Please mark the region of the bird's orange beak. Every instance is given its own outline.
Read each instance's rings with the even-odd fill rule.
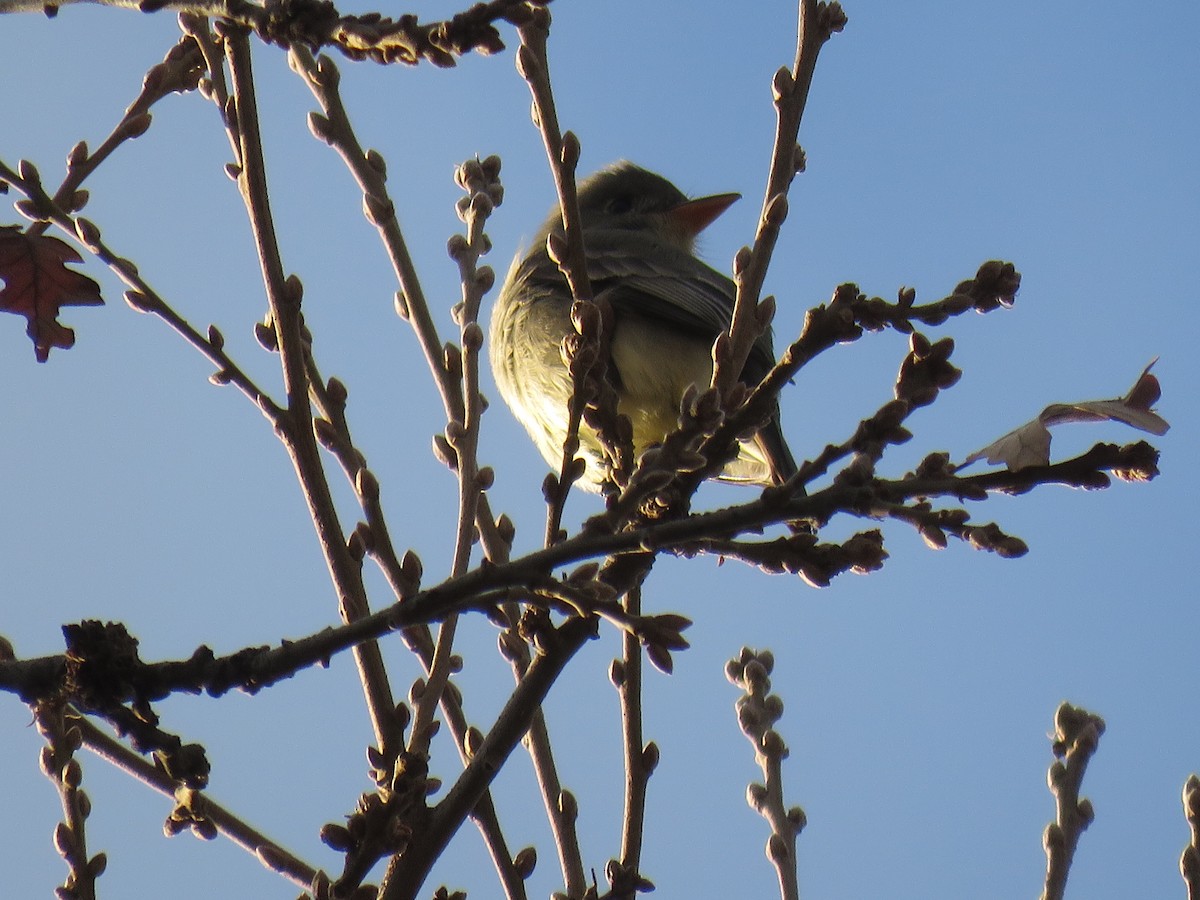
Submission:
[[[690,238],[694,238],[707,227],[736,201],[742,196],[737,192],[707,196],[685,201],[670,209],[666,215],[670,221]]]

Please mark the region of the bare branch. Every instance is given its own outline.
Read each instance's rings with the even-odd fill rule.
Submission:
[[[283,875],[299,887],[307,889],[318,874],[317,870],[245,822],[225,807],[205,795],[202,806],[193,797],[188,820],[174,814],[168,821],[189,828],[199,836],[211,836],[203,823],[212,826],[215,830],[255,856],[267,867]],[[79,730],[84,747],[153,789],[165,797],[175,800],[179,786],[163,769],[148,762],[102,731],[83,717],[71,715],[71,725]]]
[[[1186,884],[1188,900],[1200,900],[1200,777],[1193,773],[1186,779],[1182,797],[1185,817],[1190,829],[1190,841],[1181,855],[1180,862],[1181,874]]]
[[[587,619],[573,618],[554,631],[553,644],[543,646],[543,652],[533,661],[459,779],[433,811],[425,828],[413,836],[405,853],[393,858],[380,893],[380,900],[397,900],[415,897],[430,868],[463,819],[470,813],[528,729],[531,719],[563,668],[588,639],[595,636],[595,622]]]
[[[517,54],[517,70],[528,84],[533,99],[532,118],[542,137],[557,192],[563,230],[562,235],[552,234],[547,237],[547,251],[562,271],[575,302],[571,318],[577,334],[564,337],[563,352],[573,383],[559,474],[546,480],[542,489],[548,506],[545,540],[547,547],[561,539],[560,522],[571,485],[583,474],[584,466],[576,455],[579,448],[579,428],[594,385],[602,381],[607,362],[607,331],[602,310],[596,309],[587,270],[582,221],[576,188],[575,175],[580,152],[579,139],[571,132],[561,132],[550,81],[547,46],[551,17],[548,9],[537,9],[520,28],[521,44]]]
[[[797,143],[798,134],[820,49],[830,36],[844,27],[846,19],[839,4],[799,0],[796,55],[792,69],[782,68],[776,72],[773,83],[777,121],[774,145],[763,205],[752,249],[745,248],[737,254],[734,270],[737,293],[727,346],[714,348],[713,384],[725,392],[732,388],[744,366],[756,338],[764,326],[758,322],[759,299],[772,253],[788,209],[787,192],[793,179],[804,167],[804,155]]]
[[[1100,717],[1064,702],[1056,712],[1054,741],[1052,747],[1056,760],[1050,767],[1048,778],[1049,786],[1056,800],[1057,811],[1056,820],[1047,826],[1042,839],[1048,862],[1042,900],[1062,900],[1070,867],[1079,838],[1095,817],[1090,800],[1080,798],[1080,789],[1087,765],[1106,726]]]
[[[642,648],[635,634],[627,631],[622,635],[622,655],[620,660],[614,660],[610,668],[610,678],[618,692],[621,710],[623,756],[625,777],[621,848],[618,867],[609,876],[615,897],[633,898],[639,889],[644,889],[644,879],[640,871],[644,834],[647,790],[649,779],[659,761],[659,749],[653,742],[646,743],[643,735]],[[639,588],[626,593],[622,603],[630,615],[641,615],[641,592]]]
[[[550,0],[494,0],[478,3],[446,20],[421,25],[415,15],[407,14],[393,19],[376,14],[342,15],[329,0],[301,0],[289,3],[259,4],[242,0],[0,0],[0,14],[43,11],[54,16],[60,7],[83,2],[150,13],[170,8],[188,16],[216,19],[251,30],[265,42],[287,47],[303,46],[313,50],[328,46],[355,60],[369,59],[380,64],[400,63],[412,66],[424,61],[443,68],[456,66],[457,58],[472,52],[490,56],[505,49],[496,24],[502,21],[518,25],[527,20],[532,11]]]
[[[238,146],[237,180],[250,217],[282,363],[284,386],[287,396],[286,427],[276,431],[288,450],[301,485],[339,599],[342,617],[349,623],[370,613],[360,565],[349,552],[322,463],[314,431],[307,363],[311,345],[300,316],[302,288],[297,276],[285,276],[272,222],[258,121],[248,36],[237,29],[225,27],[222,34],[228,49],[233,85],[233,104],[226,109],[226,126]],[[378,647],[370,641],[354,651],[378,744],[386,749],[402,740],[395,719],[395,704]]]
[[[726,663],[726,677],[745,692],[736,703],[739,726],[755,750],[755,758],[763,773],[764,783],[750,783],[747,792],[748,803],[770,824],[771,833],[765,848],[767,857],[776,870],[782,900],[799,900],[796,848],[796,838],[807,822],[801,807],[786,808],[783,800],[782,763],[789,751],[781,736],[773,727],[783,712],[783,703],[778,696],[770,693],[770,679],[774,658],[770,651],[757,652],[744,647],[740,655]]]
[[[90,800],[81,788],[82,770],[78,761],[74,759],[74,753],[82,744],[81,732],[65,716],[65,705],[61,702],[38,703],[33,709],[37,728],[47,742],[40,755],[40,764],[43,774],[53,782],[59,794],[64,819],[55,827],[54,840],[57,851],[69,866],[69,873],[58,893],[82,900],[94,900],[97,896],[95,881],[105,870],[108,858],[104,852],[88,859],[85,821],[91,810]]]

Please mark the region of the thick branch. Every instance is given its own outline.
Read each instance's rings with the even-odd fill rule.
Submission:
[[[435,808],[426,827],[414,835],[405,852],[392,860],[380,900],[398,900],[416,897],[429,870],[461,823],[483,795],[527,730],[533,713],[537,710],[564,667],[587,640],[595,636],[595,620],[574,617],[555,631],[554,644],[536,657],[499,715],[496,723],[476,750],[466,769],[444,798]]]
[[[220,20],[252,30],[265,42],[288,46],[299,45],[314,49],[330,47],[353,59],[414,65],[424,61],[440,67],[453,67],[459,58],[473,51],[488,56],[505,49],[496,24],[503,21],[518,25],[530,18],[530,7],[543,5],[550,0],[492,0],[474,5],[448,19],[421,25],[414,14],[392,19],[375,14],[341,15],[330,0],[298,0],[260,5],[244,0],[0,0],[0,14],[19,12],[57,13],[59,7],[83,2],[150,13],[167,9],[194,16]]]

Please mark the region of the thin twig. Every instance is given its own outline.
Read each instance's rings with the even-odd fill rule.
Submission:
[[[770,825],[771,833],[766,846],[766,854],[776,870],[782,900],[799,900],[796,847],[796,838],[807,822],[801,807],[787,808],[784,803],[782,781],[782,761],[788,756],[788,749],[781,736],[773,727],[782,715],[783,704],[779,697],[770,693],[770,676],[774,660],[770,651],[756,652],[744,647],[740,655],[726,663],[726,674],[729,680],[744,691],[736,705],[740,729],[755,748],[755,759],[763,773],[764,783],[750,783],[747,793],[748,802]]]
[[[343,618],[349,622],[368,615],[369,606],[359,564],[349,554],[314,435],[306,359],[310,351],[300,316],[301,288],[297,278],[285,277],[276,240],[269,202],[254,90],[248,34],[228,26],[224,30],[232,75],[234,105],[227,111],[226,124],[238,142],[238,181],[252,224],[281,359],[287,402],[287,427],[279,430],[298,476],[339,598]],[[368,642],[354,651],[377,743],[385,752],[401,739],[395,717],[395,705],[378,645]]]
[[[470,160],[459,167],[455,178],[467,194],[459,203],[459,215],[467,226],[467,235],[456,235],[450,241],[450,253],[459,266],[462,300],[456,311],[460,326],[462,351],[459,364],[462,382],[463,416],[461,420],[451,419],[446,428],[447,441],[455,453],[455,468],[459,483],[459,505],[451,575],[460,575],[468,569],[475,535],[478,504],[482,492],[491,482],[491,471],[481,472],[477,457],[480,422],[483,406],[479,383],[480,352],[485,339],[478,318],[483,295],[495,281],[491,267],[478,267],[479,258],[491,247],[483,229],[488,217],[503,195],[499,179],[499,159],[493,157],[486,161]],[[409,751],[427,755],[429,727],[450,673],[450,664],[457,617],[449,616],[439,627],[435,650],[424,689],[416,702]]]
[[[621,711],[624,770],[624,802],[620,859],[622,884],[613,886],[616,895],[632,898],[639,887],[641,859],[645,823],[646,795],[649,778],[658,761],[658,745],[644,743],[642,713],[642,675],[643,671],[642,646],[636,635],[627,631],[622,634],[622,656],[619,663],[614,662],[610,675],[618,690]],[[635,587],[621,599],[629,616],[641,615],[641,590]]]
[[[225,807],[205,796],[202,813],[217,831],[258,858],[265,866],[281,874],[300,888],[307,889],[319,871],[249,825]],[[72,716],[72,725],[79,729],[84,747],[168,798],[174,799],[178,785],[160,768],[147,761],[95,726],[85,718]]]
[[[339,92],[340,75],[332,60],[323,56],[316,60],[304,46],[294,45],[289,56],[290,64],[302,77],[322,107],[323,114],[310,114],[309,125],[315,136],[338,152],[363,192],[364,213],[377,230],[400,286],[396,299],[396,310],[414,329],[449,421],[464,421],[465,411],[460,374],[456,366],[462,354],[451,345],[442,343],[386,186],[386,161],[376,150],[364,151],[355,133]],[[477,499],[476,522],[481,540],[490,561],[507,560],[511,537],[506,536],[492,515],[485,495]]]
[[[460,476],[460,509],[454,571],[465,571],[474,522],[489,548],[489,555],[506,559],[508,543],[497,537],[497,528],[479,490],[479,473],[474,461],[479,411],[477,345],[472,359],[442,343],[386,187],[386,164],[378,152],[362,150],[340,95],[338,68],[327,58],[314,59],[305,47],[294,46],[289,59],[322,107],[323,115],[310,114],[310,126],[316,136],[338,152],[364,192],[364,210],[378,231],[402,290],[397,296],[397,310],[414,328],[450,422],[459,424],[446,427],[463,447],[451,447]],[[453,627],[446,618],[435,644],[422,624],[417,639],[427,681],[415,708],[412,751],[426,753],[433,710],[440,702],[460,750],[468,731],[459,700],[443,691],[451,656]],[[401,602],[418,589],[393,551],[375,479],[361,470],[354,478],[370,531],[370,552],[380,564]],[[513,874],[512,863],[489,796],[483,799],[475,816],[508,896],[521,896],[523,885]],[[463,344],[482,336],[476,321],[484,284],[472,267],[472,277],[466,282],[464,302],[473,304],[473,317],[463,320]],[[344,468],[356,464],[348,442],[340,450]],[[484,239],[481,232],[466,238],[478,258]],[[340,422],[334,421],[336,433],[344,432]],[[477,219],[480,230],[486,216]]]
[[[1200,777],[1193,773],[1186,779],[1182,795],[1184,814],[1190,830],[1190,840],[1180,857],[1180,870],[1188,891],[1186,900],[1200,900]]]
[[[521,45],[517,53],[517,69],[528,85],[533,99],[534,122],[542,138],[558,196],[563,235],[551,234],[547,244],[548,251],[563,273],[575,303],[588,307],[594,302],[588,277],[581,212],[579,208],[575,177],[580,151],[579,139],[571,132],[561,132],[550,79],[547,46],[551,17],[548,9],[535,9],[530,19],[520,27]],[[567,411],[567,427],[563,445],[563,455],[556,481],[547,480],[545,492],[548,505],[545,541],[547,546],[561,539],[561,521],[570,487],[583,471],[576,460],[579,443],[579,430],[587,402],[581,387],[590,376],[603,374],[606,353],[596,352],[589,364],[571,366],[573,388]],[[589,320],[600,323],[601,333],[606,326],[599,315],[590,315]],[[604,341],[607,336],[588,334],[581,335],[586,339]],[[581,314],[572,317],[575,322],[583,318]]]
[[[550,81],[547,45],[551,16],[547,9],[533,9],[528,20],[521,25],[516,67],[532,94],[534,121],[541,135],[555,184],[564,231],[565,245],[549,247],[560,267],[576,304],[591,305],[592,293],[587,272],[582,223],[575,183],[575,174],[579,156],[579,142],[573,133],[561,131]],[[527,744],[554,839],[567,896],[580,897],[586,888],[586,878],[575,824],[578,813],[577,800],[562,785],[552,751],[548,726],[540,709],[532,717]],[[580,470],[576,458],[585,400],[579,388],[592,367],[576,366],[573,375],[575,385],[568,408],[568,424],[558,476],[546,481],[547,516],[544,543],[547,548],[560,540],[562,516],[570,489]],[[528,648],[513,634],[510,653],[515,676],[522,679],[530,664]],[[602,364],[601,353],[595,356],[597,366]]]
[[[88,859],[85,822],[91,811],[91,803],[81,787],[82,769],[73,755],[82,743],[81,733],[72,718],[68,718],[65,703],[56,700],[37,704],[33,708],[35,722],[46,743],[40,755],[40,768],[57,788],[64,818],[55,828],[54,839],[56,849],[69,867],[68,876],[56,895],[86,900],[94,900],[97,896],[95,880],[105,871],[107,858],[104,852]]]
[[[217,370],[209,380],[218,385],[233,384],[263,413],[274,428],[282,425],[282,411],[273,399],[245,373],[224,350],[224,337],[213,325],[203,334],[172,308],[160,294],[143,278],[132,261],[121,256],[102,239],[100,229],[87,218],[72,216],[56,204],[38,181],[23,177],[0,160],[0,178],[12,184],[25,194],[40,220],[53,222],[68,236],[90,252],[131,289],[124,294],[127,304],[137,312],[150,313],[158,317],[213,363]]]
[[[475,523],[491,558],[506,559],[509,544],[499,533],[480,490],[480,474],[475,459],[480,399],[478,388],[478,350],[483,338],[476,321],[487,277],[473,266],[484,247],[482,200],[474,205],[466,247],[473,258],[464,277],[463,353],[442,344],[386,187],[386,164],[378,152],[362,150],[340,95],[338,68],[327,58],[315,59],[303,46],[294,46],[289,59],[322,107],[323,115],[310,114],[310,126],[316,136],[338,152],[364,192],[364,211],[379,233],[401,287],[396,310],[413,325],[444,405],[457,446],[444,439],[460,475],[460,511],[453,573],[465,572]],[[420,567],[412,553],[401,562],[394,551],[380,499],[378,481],[364,468],[361,453],[354,449],[341,407],[319,399],[318,403],[332,408],[325,414],[332,426],[330,444],[355,486],[367,520],[367,550],[381,566],[400,602],[414,594],[420,585],[410,572]],[[451,660],[453,628],[451,615],[444,620],[435,644],[424,622],[415,626],[410,645],[425,667],[426,681],[415,708],[411,752],[426,753],[433,711],[440,702],[460,753],[468,731],[458,695],[443,691]],[[474,814],[508,897],[523,897],[523,883],[516,877],[490,796],[484,796]],[[318,397],[327,392],[315,388]]]
[[[401,290],[396,298],[397,310],[412,326],[424,353],[449,417],[461,419],[463,403],[456,372],[451,372],[445,361],[445,351],[396,215],[395,205],[389,196],[386,185],[386,165],[379,153],[364,151],[353,130],[339,92],[340,73],[332,60],[323,56],[316,59],[303,46],[293,46],[288,59],[322,106],[323,114],[309,113],[309,127],[317,138],[331,147],[341,156],[363,193],[365,216],[378,230]]]
[[[170,93],[185,92],[195,89],[204,70],[204,59],[197,44],[187,35],[169,50],[163,61],[151,67],[145,76],[141,90],[111,132],[95,150],[90,152],[85,141],[80,141],[69,152],[67,162],[67,176],[53,195],[53,204],[69,213],[77,213],[87,202],[89,192],[80,190],[84,181],[123,144],[144,134],[151,125],[151,107]],[[28,234],[41,234],[50,223],[44,220],[30,226]]]
[[[830,36],[844,26],[845,18],[839,4],[800,0],[798,17],[796,54],[793,68],[779,68],[773,80],[777,126],[764,199],[753,247],[739,252],[735,265],[736,298],[729,331],[728,348],[717,347],[712,383],[726,393],[736,382],[754,343],[766,323],[760,321],[759,299],[772,254],[788,209],[787,194],[794,176],[803,169],[804,155],[796,142],[820,49]]]
[[[1106,726],[1100,717],[1064,702],[1055,713],[1055,732],[1052,747],[1056,760],[1050,767],[1048,782],[1055,799],[1057,811],[1055,820],[1046,827],[1043,837],[1047,866],[1042,900],[1062,900],[1073,856],[1081,835],[1095,817],[1090,800],[1080,798],[1080,790],[1087,765]]]
[[[419,581],[409,573],[412,563],[407,566],[396,556],[388,531],[380,499],[379,485],[374,476],[366,467],[361,452],[354,448],[345,416],[344,387],[332,379],[329,387],[323,384],[314,362],[309,358],[314,403],[332,426],[326,448],[335,454],[353,483],[366,517],[365,551],[370,553],[386,576],[398,600],[402,602],[419,591]],[[516,871],[490,795],[484,795],[472,816],[488,847],[506,896],[512,900],[525,900],[524,883]],[[422,622],[402,629],[405,642],[423,664],[427,684],[433,681],[434,659],[434,642],[427,624]],[[457,748],[465,760],[464,744],[468,727],[458,692],[440,691],[441,707]],[[414,725],[413,734],[429,727]],[[352,546],[358,534],[357,530],[351,539]],[[416,559],[410,553],[405,559]],[[449,667],[449,654],[444,666]]]

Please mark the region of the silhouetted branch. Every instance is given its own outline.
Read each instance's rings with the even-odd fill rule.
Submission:
[[[751,783],[747,790],[747,801],[771,826],[771,834],[766,845],[766,855],[776,870],[782,900],[799,900],[796,847],[796,838],[806,824],[805,812],[798,806],[787,808],[783,800],[782,763],[789,753],[783,737],[773,728],[783,712],[783,703],[778,696],[770,693],[774,656],[768,651],[757,652],[744,647],[740,655],[726,663],[726,677],[744,692],[736,704],[739,726],[755,750],[755,758],[763,773],[763,783]]]
[[[1188,891],[1188,900],[1200,900],[1200,777],[1192,773],[1185,783],[1182,796],[1185,818],[1190,828],[1190,840],[1180,857],[1180,870]]]
[[[1057,760],[1050,766],[1048,782],[1056,801],[1057,813],[1055,821],[1047,826],[1043,839],[1047,860],[1047,869],[1042,900],[1059,900],[1063,897],[1070,867],[1080,836],[1095,817],[1090,800],[1079,797],[1082,780],[1088,764],[1105,729],[1103,719],[1080,708],[1063,703],[1056,712],[1054,737],[1052,748]]]

